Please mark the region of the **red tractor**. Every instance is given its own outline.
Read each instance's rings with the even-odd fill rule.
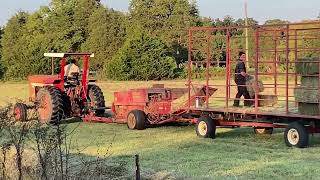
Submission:
[[[89,73],[88,66],[90,57],[94,57],[94,54],[88,53],[45,53],[44,56],[55,58],[61,58],[61,72],[57,75],[34,75],[28,77],[29,89],[29,100],[32,105],[27,106],[26,104],[18,103],[14,106],[14,116],[17,121],[23,121],[27,120],[27,109],[36,109],[39,121],[43,123],[51,123],[55,124],[60,122],[63,119],[73,117],[82,117],[88,114],[93,114],[99,116],[103,115],[105,111],[105,102],[103,93],[99,87],[95,84],[96,80],[89,80],[88,77]],[[68,57],[78,59],[84,58],[83,69],[82,74],[78,73],[73,73],[72,76],[66,76],[64,68]]]

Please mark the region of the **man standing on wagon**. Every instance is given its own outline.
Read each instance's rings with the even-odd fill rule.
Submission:
[[[239,107],[240,100],[241,96],[244,96],[245,100],[244,101],[244,106],[250,106],[254,104],[250,101],[251,98],[247,89],[246,84],[246,79],[248,76],[246,69],[245,63],[246,59],[246,55],[243,51],[239,52],[239,58],[237,61],[237,63],[235,69],[235,82],[237,85],[237,91],[238,91],[235,98],[233,106],[238,107]]]

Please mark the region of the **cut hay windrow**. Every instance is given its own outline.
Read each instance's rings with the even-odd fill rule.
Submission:
[[[254,77],[253,76],[249,76],[247,79],[246,84],[247,90],[249,93],[250,97],[252,97],[252,99],[255,95],[256,89],[255,91],[256,87],[255,89],[256,85],[256,81]],[[262,81],[260,80],[258,80],[258,93],[261,92],[265,91],[264,90],[264,86]]]
[[[317,89],[307,89],[302,87],[298,87],[294,89],[294,93],[295,99],[296,102],[313,103],[319,103],[319,90]]]
[[[315,103],[299,103],[298,106],[298,110],[300,114],[307,115],[319,115],[319,104]]]
[[[313,77],[307,76],[302,76],[301,79],[301,86],[307,88],[307,87],[310,88],[319,88],[319,77],[317,76]]]
[[[298,59],[295,65],[296,69],[296,73],[300,74],[301,75],[308,75],[319,74],[319,63],[320,59],[318,58],[302,58]]]

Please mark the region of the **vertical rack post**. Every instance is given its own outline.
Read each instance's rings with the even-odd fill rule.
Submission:
[[[192,31],[190,28],[188,34],[189,39],[188,54],[188,111],[190,111],[191,105],[191,83],[192,73],[191,75],[192,71],[191,69],[192,63],[192,51],[191,53],[192,49]]]
[[[211,47],[211,31],[209,30],[207,30],[207,54],[206,71],[207,71],[206,74],[206,98],[205,96],[206,100],[206,108],[209,108],[209,85],[210,75],[211,77],[210,72],[210,63],[211,55],[210,51]]]
[[[286,25],[286,114],[290,113],[289,112],[289,25]]]
[[[226,50],[226,70],[225,74],[226,84],[226,89],[225,106],[227,107],[225,107],[228,112],[229,100],[229,96],[230,90],[229,92],[230,87],[230,83],[229,85],[230,79],[230,53],[229,55],[230,47],[230,33],[228,29],[227,31],[227,35],[226,39],[227,37]]]
[[[256,29],[255,32],[255,47],[256,51],[255,62],[255,101],[254,99],[255,103],[255,110],[257,114],[258,108],[258,90],[257,92],[258,88],[258,72],[259,68],[258,64],[259,58],[259,29]]]

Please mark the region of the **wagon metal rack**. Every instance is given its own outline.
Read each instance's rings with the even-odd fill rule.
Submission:
[[[187,109],[191,114],[196,114],[200,117],[197,122],[196,131],[199,136],[215,138],[215,131],[217,126],[230,127],[253,127],[256,133],[263,134],[271,134],[274,128],[285,128],[285,141],[288,146],[305,147],[308,145],[308,141],[309,133],[320,133],[320,117],[319,113],[306,115],[298,112],[298,102],[295,98],[294,93],[295,88],[299,87],[305,89],[311,88],[301,86],[300,79],[300,74],[296,71],[295,66],[299,63],[306,63],[311,61],[300,59],[308,56],[312,56],[319,59],[311,62],[319,65],[320,70],[320,45],[319,41],[320,35],[320,21],[315,22],[284,24],[229,27],[194,27],[189,29],[188,60],[188,80],[187,84],[188,88],[189,103]],[[249,60],[250,66],[253,71],[249,73],[255,77],[255,96],[248,101],[254,101],[254,107],[233,107],[231,103],[234,99],[237,85],[233,82],[234,68],[239,51],[249,51]],[[259,80],[268,81],[264,85],[266,95],[271,95],[277,98],[276,103],[268,106],[270,107],[260,107],[260,102],[266,102],[271,100],[259,98],[258,85]],[[211,66],[219,66],[221,63],[225,72],[223,80],[217,78],[211,71]],[[192,99],[192,88],[205,85],[206,91],[205,96],[199,96]],[[208,92],[209,88],[218,88],[217,92],[211,97]],[[192,102],[199,98],[206,98],[203,104]],[[249,39],[249,49],[243,48],[245,42],[245,38]],[[318,89],[320,94],[320,72],[316,75],[307,74],[306,76],[315,76],[319,77],[319,85]],[[248,27],[249,35],[245,37],[242,32]],[[202,69],[202,79],[199,74]]]

